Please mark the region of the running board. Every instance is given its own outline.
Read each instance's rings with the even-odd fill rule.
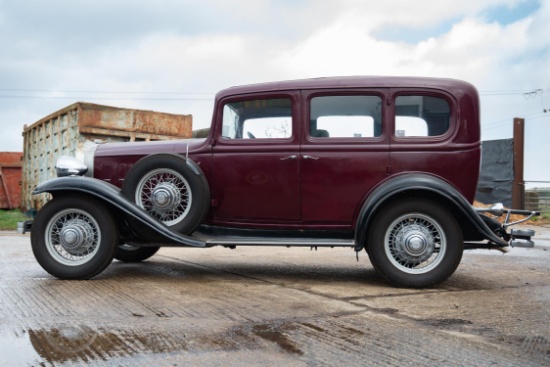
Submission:
[[[280,237],[274,238],[258,237],[226,236],[209,236],[200,232],[196,232],[191,236],[206,243],[207,247],[214,246],[236,247],[237,246],[257,246],[308,247],[354,247],[356,242],[352,239],[330,239],[308,238],[288,238]]]

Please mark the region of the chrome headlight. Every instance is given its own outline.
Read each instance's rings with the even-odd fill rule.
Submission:
[[[56,172],[58,177],[73,176],[77,175],[80,176],[84,175],[88,170],[87,166],[82,162],[75,157],[67,156],[60,156],[57,161],[55,166]]]

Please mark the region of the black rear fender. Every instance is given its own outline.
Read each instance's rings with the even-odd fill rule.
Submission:
[[[389,203],[397,200],[422,197],[440,203],[454,215],[460,225],[465,240],[473,240],[478,241],[487,240],[498,246],[508,246],[508,242],[497,236],[463,196],[452,186],[446,182],[434,176],[419,173],[402,175],[392,178],[378,186],[368,197],[360,211],[356,225],[356,250],[359,251],[365,247],[369,227],[379,211]]]

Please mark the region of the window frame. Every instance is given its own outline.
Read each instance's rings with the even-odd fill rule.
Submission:
[[[392,89],[390,98],[391,102],[391,107],[389,113],[389,120],[390,124],[389,131],[389,135],[392,142],[403,144],[432,143],[441,142],[447,140],[456,133],[457,127],[458,105],[454,97],[445,91],[441,90],[419,89],[408,89]],[[444,134],[432,136],[396,136],[396,102],[398,97],[411,97],[409,96],[430,97],[439,98],[445,100],[449,106],[449,125],[447,130]]]
[[[339,90],[332,90],[316,91],[310,92],[304,100],[305,117],[304,120],[304,135],[306,140],[310,142],[319,144],[332,142],[345,144],[352,143],[379,142],[385,141],[388,134],[387,120],[386,115],[388,110],[386,105],[387,95],[384,90],[378,89],[349,89],[345,91]],[[343,137],[337,137],[333,136],[327,137],[315,137],[311,135],[312,102],[314,98],[323,97],[349,97],[376,97],[380,98],[381,133],[379,136]]]
[[[215,107],[216,116],[215,119],[216,127],[214,132],[216,144],[229,145],[246,145],[277,144],[290,143],[298,141],[299,137],[298,123],[299,119],[299,92],[295,92],[267,93],[249,94],[229,97],[221,99]],[[227,104],[258,100],[268,100],[271,99],[288,99],[291,103],[291,126],[292,132],[290,136],[286,138],[260,138],[256,139],[242,138],[230,138],[222,136],[223,130],[224,109]]]

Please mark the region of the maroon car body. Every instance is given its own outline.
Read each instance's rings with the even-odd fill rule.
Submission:
[[[93,176],[121,187],[129,167],[146,155],[163,152],[185,155],[199,164],[210,185],[212,206],[206,223],[217,225],[256,228],[353,229],[362,206],[374,188],[395,176],[415,172],[427,173],[441,179],[455,187],[469,202],[473,202],[479,173],[480,151],[479,103],[476,90],[471,84],[457,80],[393,77],[352,77],[348,78],[326,78],[263,84],[230,88],[217,94],[210,134],[205,140],[110,144],[100,145],[96,151]],[[321,96],[377,96],[381,100],[382,132],[378,137],[339,137],[317,138],[310,135],[311,111],[309,107],[312,99]],[[292,135],[287,138],[263,139],[224,139],[221,132],[223,105],[237,101],[263,100],[274,98],[287,98],[292,101]],[[395,137],[395,97],[416,95],[440,98],[449,104],[449,128],[445,133],[437,136]]]
[[[123,261],[142,261],[153,255],[160,246],[236,247],[246,245],[301,246],[323,247],[348,246],[367,251],[374,266],[384,278],[399,286],[420,287],[436,284],[451,275],[458,265],[464,248],[494,248],[502,250],[509,245],[532,246],[531,231],[506,232],[507,222],[503,225],[472,208],[479,173],[481,152],[479,98],[475,87],[467,82],[449,79],[402,77],[339,77],[265,83],[224,89],[216,95],[211,126],[207,138],[173,141],[103,144],[96,145],[86,155],[84,165],[67,158],[57,163],[58,178],[39,185],[34,193],[50,192],[55,198],[38,214],[32,229],[33,249],[38,260],[47,271],[61,278],[88,278],[101,272],[114,257]],[[501,215],[504,210],[498,208],[492,212]]]

